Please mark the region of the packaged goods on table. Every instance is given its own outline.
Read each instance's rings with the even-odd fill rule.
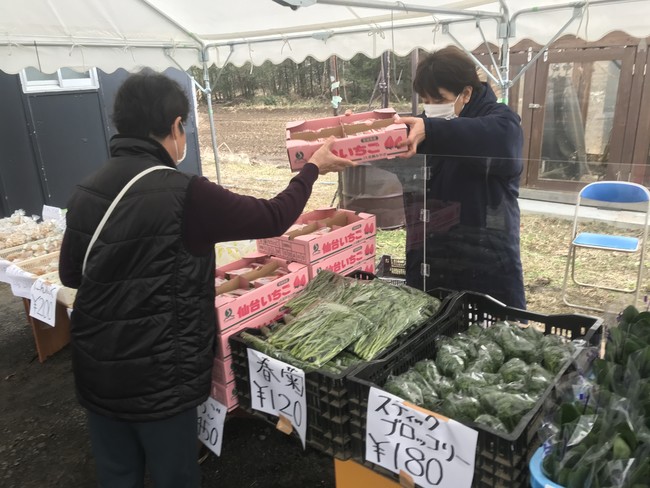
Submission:
[[[283,323],[275,324],[269,328],[266,349],[273,355],[273,350],[281,350],[284,358],[295,358],[300,364],[311,363],[311,369],[323,367],[340,372],[351,364],[373,359],[390,345],[395,338],[413,326],[434,315],[440,306],[439,300],[421,291],[408,287],[396,287],[380,280],[363,281],[345,277],[328,271],[323,271],[316,276],[303,291],[287,302],[286,309],[290,317]],[[342,366],[330,361],[336,357],[343,352]]]
[[[63,234],[54,221],[37,222],[38,216],[26,217],[23,211],[16,211],[11,217],[0,219],[0,249],[12,248],[29,242],[47,238],[54,238]]]
[[[497,431],[511,432],[527,412],[534,406],[560,369],[575,352],[572,343],[557,336],[546,336],[532,327],[523,328],[502,320],[487,330],[473,324],[467,332],[443,338],[437,344],[436,360],[424,359],[402,374],[389,377],[383,389],[410,402],[462,422],[472,422],[486,425]]]
[[[558,381],[570,370],[574,356],[567,347],[564,362],[549,354],[545,365],[543,352],[569,340],[577,347],[585,344],[599,331],[603,320],[583,315],[547,315],[509,307],[484,294],[461,291],[448,302],[440,319],[437,331],[425,329],[385,358],[360,366],[348,377],[353,455],[355,460],[393,480],[397,479],[397,475],[367,459],[366,429],[369,392],[371,388],[391,390],[400,397],[410,398],[422,406],[430,406],[437,412],[446,411],[449,416],[466,424],[478,432],[473,482],[475,486],[526,486],[529,474],[528,461],[541,442],[537,434],[543,418],[543,405],[555,390]],[[561,364],[556,374],[549,371],[557,361]],[[528,322],[521,328],[514,324]],[[410,370],[406,377],[398,378]],[[532,403],[534,393],[537,399]]]
[[[617,325],[610,327],[603,358],[599,358],[595,347],[592,356],[593,362],[567,382],[563,397],[564,401],[555,408],[543,430],[547,435],[541,472],[552,481],[564,487],[607,487],[611,486],[632,487],[648,486],[650,479],[650,312],[639,312],[631,306],[623,311]]]
[[[314,278],[305,289],[286,302],[284,319],[259,330],[246,329],[231,339],[233,363],[240,399],[240,407],[273,423],[273,416],[252,410],[247,348],[254,349],[305,371],[307,411],[307,444],[342,460],[351,456],[350,418],[348,404],[347,375],[365,362],[388,354],[423,328],[433,326],[441,306],[440,300],[420,291],[404,287],[396,287],[380,280],[365,281],[346,277],[324,270]]]

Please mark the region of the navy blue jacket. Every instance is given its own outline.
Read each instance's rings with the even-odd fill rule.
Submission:
[[[426,247],[422,237],[424,230],[419,218],[422,201],[422,192],[405,195],[407,219],[407,279],[411,285],[429,289],[440,286],[460,290],[471,290],[491,295],[511,306],[526,308],[520,252],[520,213],[518,204],[519,182],[523,167],[522,158],[523,136],[518,115],[505,105],[497,102],[496,95],[485,83],[482,90],[476,90],[458,118],[450,120],[424,117],[426,138],[418,147],[418,153],[427,154],[426,163],[430,170],[426,199],[431,215],[426,228]],[[421,265],[425,251],[430,275],[423,284]]]

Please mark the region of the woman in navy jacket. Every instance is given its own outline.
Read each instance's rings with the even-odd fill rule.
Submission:
[[[519,182],[523,167],[522,158],[523,137],[519,116],[507,106],[499,102],[489,85],[480,82],[473,61],[458,48],[448,47],[430,54],[419,63],[413,84],[424,103],[424,114],[419,117],[405,117],[400,120],[409,126],[409,138],[401,144],[409,147],[403,157],[412,157],[415,153],[426,154],[427,176],[426,195],[405,192],[407,223],[407,281],[410,285],[427,289],[442,287],[486,293],[511,306],[525,309],[525,298],[520,251],[520,213],[518,204]],[[421,213],[424,201],[430,214]]]

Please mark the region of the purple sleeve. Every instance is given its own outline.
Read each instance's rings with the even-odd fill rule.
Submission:
[[[284,232],[295,222],[302,212],[311,194],[313,185],[318,177],[318,166],[308,162],[299,173],[291,180],[286,189],[273,198],[268,200],[238,194],[230,191],[202,177],[193,179],[188,190],[184,221],[185,225],[183,233],[185,245],[190,252],[196,255],[204,255],[218,242],[246,239],[254,239],[278,236]]]
[[[61,281],[64,286],[77,289],[80,285],[81,281],[81,270],[79,266],[75,264],[79,261],[74,259],[74,246],[67,230],[64,234],[60,250],[59,259],[59,276]]]

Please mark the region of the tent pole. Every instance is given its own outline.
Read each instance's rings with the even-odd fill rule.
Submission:
[[[412,51],[410,56],[411,62],[411,80],[415,79],[417,68],[419,61],[419,48],[417,48]],[[417,93],[415,90],[411,90],[411,114],[414,115],[418,114],[419,98]]]
[[[214,156],[216,172],[217,184],[221,185],[220,164],[219,165],[218,149],[216,135],[216,131],[214,119],[214,115],[212,101],[212,88],[210,82],[208,60],[208,48],[205,48],[202,52],[203,71],[204,79],[204,92],[206,97],[211,135],[211,139]]]
[[[499,74],[501,94],[501,102],[508,105],[509,93],[509,89],[511,85],[510,74],[510,52],[509,39],[511,36],[511,32],[510,13],[505,0],[500,0],[502,17],[498,29],[498,36],[502,38],[502,42],[501,46]]]

